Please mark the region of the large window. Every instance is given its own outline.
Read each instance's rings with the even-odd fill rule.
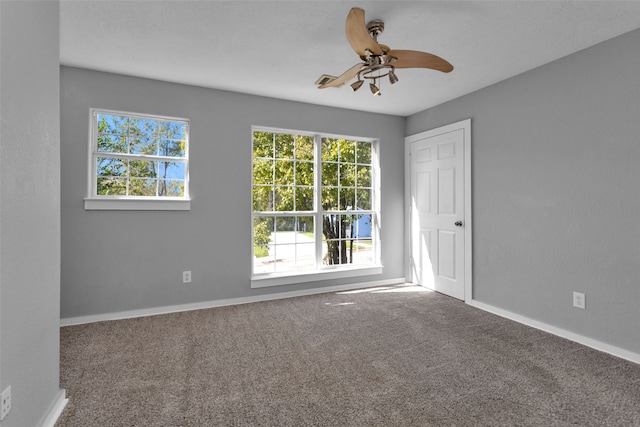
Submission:
[[[260,129],[253,129],[253,179],[252,190],[253,212],[253,278],[268,277],[360,268],[379,264],[378,231],[379,225],[376,202],[376,145],[374,141]]]
[[[92,109],[91,120],[90,163],[89,202],[93,202],[93,208],[98,208],[94,202],[106,201],[188,201],[188,138],[189,124],[187,120],[181,119]]]

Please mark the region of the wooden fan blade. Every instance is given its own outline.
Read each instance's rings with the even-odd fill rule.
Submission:
[[[346,24],[346,35],[349,42],[358,55],[362,57],[367,55],[367,49],[376,55],[381,55],[382,51],[378,44],[370,35],[365,22],[365,13],[363,9],[354,7],[350,11],[347,17]]]
[[[361,69],[365,64],[359,63],[354,66],[335,79],[323,85],[319,86],[320,89],[331,87],[338,87],[344,84],[356,76]]]
[[[447,61],[435,55],[420,51],[406,50],[390,50],[387,55],[398,59],[391,63],[395,68],[425,68],[432,69],[447,73],[452,71],[454,67]]]

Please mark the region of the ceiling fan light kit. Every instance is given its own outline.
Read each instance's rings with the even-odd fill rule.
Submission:
[[[379,88],[375,85],[375,79],[373,83],[370,83],[370,89],[372,93],[374,96],[378,96],[381,95]]]
[[[347,40],[363,62],[355,65],[338,77],[323,75],[315,82],[319,89],[331,87],[341,87],[350,80],[357,77],[356,81],[350,85],[355,93],[363,84],[365,79],[370,81],[370,89],[374,96],[381,94],[377,84],[380,79],[388,76],[390,84],[394,84],[399,81],[395,72],[396,68],[423,68],[432,69],[447,73],[453,71],[453,66],[445,60],[435,55],[424,52],[408,50],[391,50],[388,46],[377,43],[377,38],[384,30],[384,22],[380,20],[373,20],[365,25],[364,10],[360,8],[352,8],[347,16],[346,25],[346,32]]]
[[[364,81],[362,80],[358,80],[351,84],[351,87],[354,92],[356,91],[363,85]]]

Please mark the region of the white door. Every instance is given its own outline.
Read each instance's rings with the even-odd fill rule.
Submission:
[[[471,299],[470,289],[465,280],[466,270],[471,264],[465,262],[466,252],[470,252],[470,241],[466,242],[465,227],[469,227],[470,215],[465,215],[465,165],[466,133],[470,132],[469,120],[409,137],[410,187],[410,211],[411,261],[412,281],[428,288],[462,300]]]

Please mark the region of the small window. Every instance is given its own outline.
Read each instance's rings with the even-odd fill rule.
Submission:
[[[85,209],[170,209],[183,210],[189,208],[188,176],[188,149],[189,121],[184,119],[101,110],[92,110],[91,123],[89,195],[85,202]]]

